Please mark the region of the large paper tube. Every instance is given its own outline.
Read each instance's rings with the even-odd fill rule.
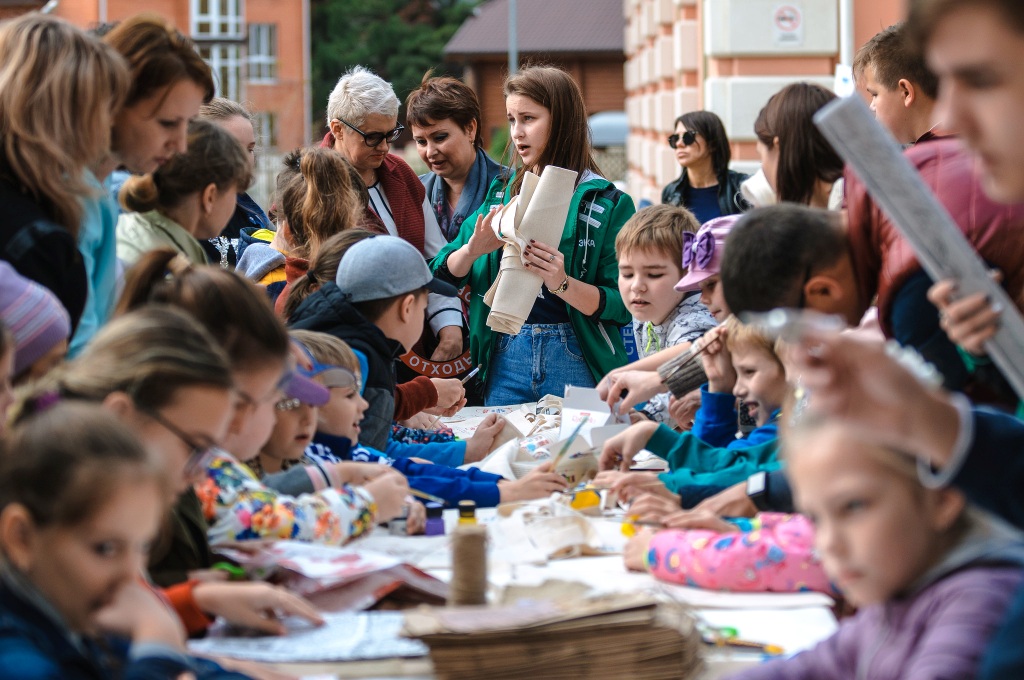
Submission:
[[[498,276],[483,298],[491,308],[486,324],[494,331],[510,334],[518,333],[532,310],[543,283],[541,276],[525,267],[523,252],[531,239],[556,247],[560,243],[572,198],[578,173],[553,166],[547,166],[539,178],[534,173],[526,172],[521,191],[491,222],[496,234],[505,242]]]
[[[840,155],[857,172],[870,194],[913,248],[922,266],[934,280],[952,278],[958,281],[957,294],[963,296],[982,291],[1003,308],[998,331],[984,346],[1020,399],[1024,399],[1024,320],[1005,291],[992,280],[986,266],[949,215],[902,152],[894,139],[877,121],[860,98],[854,96],[827,104],[814,116],[814,122]]]

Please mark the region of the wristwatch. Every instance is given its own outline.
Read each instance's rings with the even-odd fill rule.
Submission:
[[[768,473],[764,471],[759,471],[748,477],[746,484],[746,493],[748,497],[754,505],[760,511],[765,511],[769,510],[768,495]]]

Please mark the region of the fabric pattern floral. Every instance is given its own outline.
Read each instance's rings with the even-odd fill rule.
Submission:
[[[814,550],[814,528],[802,514],[762,513],[754,521],[746,520],[732,533],[719,533],[708,530],[661,530],[652,538],[645,560],[650,572],[660,580],[704,589],[743,592],[791,592],[814,591],[830,593],[834,591]]]
[[[373,526],[376,507],[372,496],[364,489],[347,485],[293,497],[278,493],[262,484],[250,468],[227,454],[220,454],[207,467],[205,478],[194,487],[209,526],[208,537],[211,544],[256,539],[288,539],[330,544],[342,544],[371,530]]]

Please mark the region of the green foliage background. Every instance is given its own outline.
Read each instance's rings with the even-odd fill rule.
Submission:
[[[434,68],[436,75],[461,75],[461,70],[443,62],[443,47],[462,23],[483,0],[311,0],[311,61],[314,126],[323,126],[327,99],[337,80],[350,67],[360,64],[369,68],[391,83],[402,102],[412,89],[418,85],[427,69]]]

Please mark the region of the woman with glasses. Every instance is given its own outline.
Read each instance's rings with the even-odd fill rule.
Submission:
[[[682,168],[680,177],[666,186],[662,193],[662,203],[686,208],[692,212],[701,224],[717,217],[740,213],[751,208],[740,192],[740,186],[749,176],[729,169],[731,154],[730,144],[721,119],[714,113],[707,111],[694,111],[683,115],[676,119],[674,133],[668,137],[668,145],[674,150],[677,161]]]
[[[113,320],[101,330],[80,357],[56,369],[21,396],[16,409],[21,420],[61,403],[74,401],[100,403],[119,418],[163,464],[167,487],[177,495],[185,494],[202,474],[216,447],[226,439],[235,413],[233,381],[227,357],[198,323],[184,313],[164,305],[155,305]],[[308,603],[280,588],[261,583],[245,584],[189,579],[183,571],[178,579],[168,578],[169,574],[155,571],[150,574],[160,585],[171,586],[164,590],[190,633],[201,633],[218,614],[240,625],[253,626],[271,633],[282,632],[275,620],[266,618],[266,612],[278,609],[318,622],[320,618]],[[203,531],[186,535],[189,549],[204,556],[212,565],[213,557]],[[155,552],[187,530],[175,517],[156,543]]]
[[[364,67],[356,66],[341,77],[329,97],[327,107],[327,121],[330,129],[321,145],[335,149],[355,167],[370,193],[370,209],[381,219],[389,234],[398,236],[413,244],[428,259],[434,257],[447,243],[428,200],[423,184],[409,165],[398,155],[389,153],[391,145],[405,129],[397,120],[400,103],[391,85]],[[459,299],[430,294],[427,311],[430,329],[436,335],[445,355],[457,356],[462,353],[462,308]]]

